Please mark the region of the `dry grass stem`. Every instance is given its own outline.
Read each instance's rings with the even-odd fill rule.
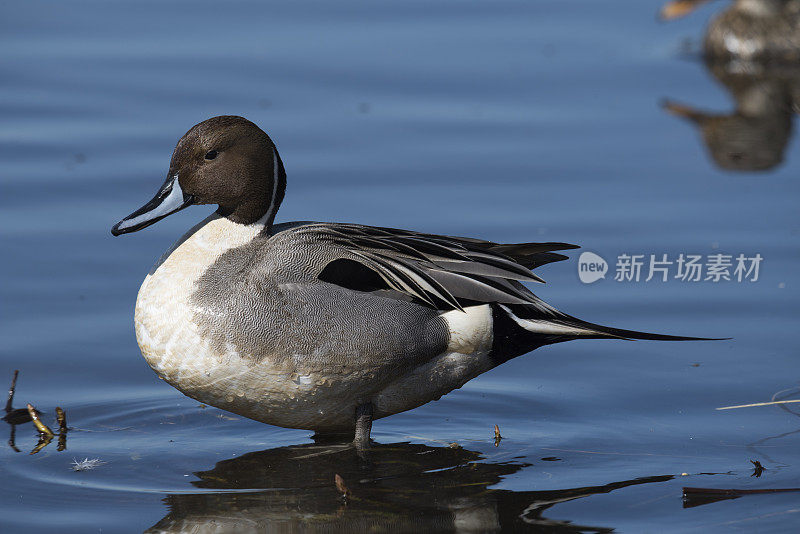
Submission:
[[[775,401],[755,403],[749,404],[729,406],[721,407],[715,409],[717,410],[724,410],[744,408],[763,406],[776,405],[795,403],[800,403],[800,399],[796,400],[789,400]]]
[[[27,410],[35,426],[41,435],[51,438],[55,435],[50,428],[41,421],[35,409],[31,404],[27,404]]]
[[[57,421],[59,426],[59,432],[64,433],[68,430],[66,418],[66,415],[64,411],[61,407],[56,407],[55,409],[57,417]]]

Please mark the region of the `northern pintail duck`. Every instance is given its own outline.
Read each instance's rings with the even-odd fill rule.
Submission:
[[[174,150],[166,180],[153,199],[113,227],[113,235],[138,231],[192,204],[216,204],[219,209],[183,236],[153,267],[140,288],[135,309],[135,331],[143,356],[159,376],[191,398],[250,418],[279,426],[314,430],[321,434],[355,432],[356,442],[368,442],[372,420],[412,409],[436,399],[503,362],[544,345],[580,338],[692,339],[630,331],[592,324],[561,313],[537,297],[521,283],[542,281],[531,269],[567,258],[556,252],[577,247],[562,243],[498,244],[477,239],[444,236],[354,224],[309,222],[273,223],[286,187],[286,173],[275,145],[265,132],[243,117],[221,116],[197,124],[182,137]]]
[[[733,5],[711,21],[706,32],[703,46],[706,57],[724,61],[735,60],[792,64],[800,60],[800,0],[734,0]],[[666,3],[661,11],[661,18],[672,19],[686,15],[708,0],[673,0]]]

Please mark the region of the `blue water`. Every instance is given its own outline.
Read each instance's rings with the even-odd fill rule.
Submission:
[[[790,136],[781,161],[762,173],[732,172],[716,167],[697,128],[662,109],[664,98],[727,115],[737,103],[695,54],[707,20],[721,3],[671,25],[656,22],[659,1],[616,4],[584,1],[540,2],[95,2],[91,1],[4,3],[0,27],[0,237],[4,252],[0,270],[0,386],[20,368],[15,408],[32,401],[51,423],[56,405],[65,408],[71,427],[65,452],[53,442],[32,456],[37,436],[31,424],[17,426],[15,446],[0,447],[0,531],[82,532],[184,531],[213,523],[221,530],[497,530],[611,528],[621,531],[793,531],[800,520],[798,493],[754,495],[692,507],[682,505],[682,487],[758,489],[800,487],[800,408],[793,404],[716,411],[725,406],[800,398],[797,332],[800,292],[795,269],[800,256],[800,153],[797,136]],[[674,334],[734,338],[728,341],[687,343],[584,341],[547,347],[504,364],[432,404],[376,422],[372,435],[381,445],[365,458],[333,446],[312,447],[309,432],[267,426],[194,402],[157,379],[141,357],[133,335],[133,306],[138,286],[157,256],[211,208],[193,207],[135,235],[112,239],[109,226],[150,198],[163,180],[174,143],[192,124],[218,114],[241,114],[263,127],[277,143],[290,181],[278,220],[337,220],[507,241],[563,241],[576,243],[608,260],[612,272],[603,280],[584,285],[578,278],[578,254],[537,271],[549,282],[536,293],[568,313],[602,324]],[[615,259],[621,254],[760,254],[764,258],[757,282],[614,282]],[[69,464],[88,457],[107,462],[91,471],[73,472]],[[338,472],[353,495],[342,502],[332,482]],[[767,469],[756,478],[750,460],[758,460]],[[497,423],[504,438],[495,448],[492,428]]]

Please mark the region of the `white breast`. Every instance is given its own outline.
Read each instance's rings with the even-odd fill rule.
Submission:
[[[173,361],[180,356],[176,351],[187,347],[190,341],[197,341],[190,317],[191,310],[189,302],[196,280],[226,251],[245,244],[253,239],[263,228],[263,224],[239,225],[215,214],[203,221],[179,241],[179,245],[165,254],[159,261],[157,269],[146,277],[138,293],[135,311],[135,320],[137,340],[145,356],[156,371],[167,370],[169,365],[164,362],[165,358]]]
[[[135,310],[135,327],[138,344],[146,360],[158,375],[186,394],[212,404],[236,401],[236,390],[228,387],[215,389],[212,383],[229,381],[234,375],[243,376],[249,372],[249,367],[232,348],[224,354],[215,353],[208,341],[200,336],[192,319],[195,312],[189,301],[196,281],[224,252],[247,243],[263,230],[263,222],[246,225],[237,224],[213,214],[182,238],[179,245],[165,254],[156,270],[146,277],[138,293]]]

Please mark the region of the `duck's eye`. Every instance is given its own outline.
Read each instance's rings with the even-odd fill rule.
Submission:
[[[204,158],[207,160],[212,160],[216,158],[218,154],[219,153],[215,150],[210,150],[205,154]]]

